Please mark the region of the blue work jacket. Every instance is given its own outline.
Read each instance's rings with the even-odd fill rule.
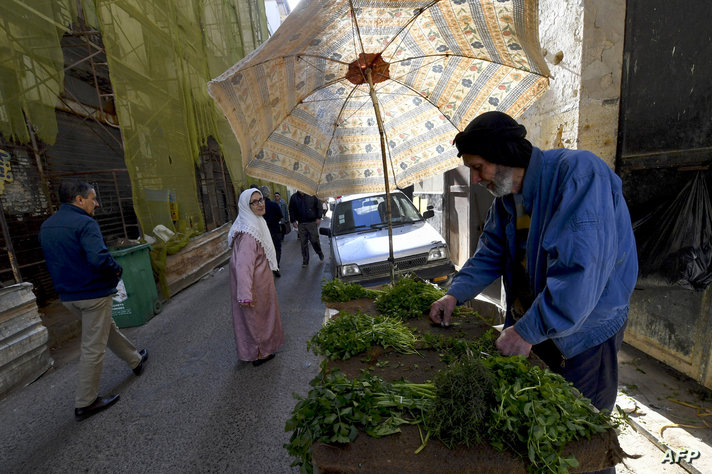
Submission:
[[[115,293],[122,268],[111,255],[105,244],[97,221],[81,208],[72,204],[63,203],[57,212],[43,223],[40,230],[39,238],[47,266],[57,293],[62,301],[73,301],[98,298]]]
[[[524,209],[531,219],[526,248],[526,266],[529,283],[535,297],[531,306],[514,325],[518,334],[533,346],[551,338],[565,358],[570,358],[605,341],[616,333],[627,321],[629,300],[637,280],[638,266],[635,242],[629,213],[622,192],[621,181],[603,161],[591,152],[561,149],[543,151],[535,147],[523,180],[522,194]],[[448,293],[461,304],[479,293],[501,275],[507,296],[507,315],[505,327],[513,324],[511,311],[514,295],[512,289],[516,250],[516,212],[513,199],[496,198],[490,209],[475,253],[454,278]]]

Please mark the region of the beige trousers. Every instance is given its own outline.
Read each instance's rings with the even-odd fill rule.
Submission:
[[[81,348],[78,385],[75,400],[75,408],[81,408],[92,404],[97,397],[104,356],[107,345],[111,351],[129,364],[131,368],[137,367],[140,362],[141,358],[133,344],[120,332],[112,317],[112,295],[94,299],[63,302],[63,305],[82,320]]]

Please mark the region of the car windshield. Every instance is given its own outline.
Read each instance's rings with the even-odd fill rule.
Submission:
[[[359,198],[344,202],[337,203],[332,216],[334,235],[340,235],[367,230],[385,228],[388,224],[386,194]],[[400,193],[393,193],[391,197],[391,221],[393,226],[420,221],[422,218],[413,204],[406,196]]]

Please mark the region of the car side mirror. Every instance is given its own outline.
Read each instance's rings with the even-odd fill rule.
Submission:
[[[423,213],[423,218],[426,219],[432,218],[435,214],[433,210],[429,209]]]
[[[330,228],[324,227],[320,227],[319,229],[319,233],[320,235],[324,235],[328,237],[331,237],[331,232]]]

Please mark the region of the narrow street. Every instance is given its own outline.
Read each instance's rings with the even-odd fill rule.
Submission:
[[[123,362],[107,350],[99,394],[121,393],[118,404],[84,421],[76,422],[73,413],[79,351],[78,338],[55,354],[56,365],[31,385],[16,390],[0,402],[0,438],[6,441],[0,456],[0,473],[148,472],[153,473],[287,473],[298,472],[284,447],[291,434],[283,430],[296,402],[291,393],[307,394],[310,380],[318,374],[320,358],[307,351],[306,342],[320,329],[326,308],[320,300],[322,278],[328,278],[329,240],[321,236],[322,247],[327,258],[322,263],[311,249],[310,266],[302,269],[299,243],[294,230],[284,239],[281,263],[281,276],[276,282],[286,342],[273,360],[259,367],[236,360],[229,296],[229,269],[223,265],[166,303],[162,312],[142,326],[122,330],[140,348],[148,348],[149,358],[143,375],[137,378]],[[639,407],[631,416],[638,427],[624,426],[618,440],[626,453],[639,456],[616,466],[619,473],[638,474],[656,472],[676,474],[705,472],[712,457],[712,440],[706,430],[669,430],[666,437],[672,444],[698,450],[702,456],[693,465],[661,464],[665,452],[651,440],[669,420],[658,415],[652,407],[668,404],[668,416],[675,412],[693,418],[694,410],[685,415],[681,407],[665,402],[670,395],[700,404],[691,381],[671,375],[661,364],[626,345],[621,350],[619,403],[623,408]]]
[[[15,391],[0,403],[0,438],[6,441],[0,456],[0,473],[37,472],[203,472],[266,473],[299,472],[289,466],[292,461],[283,445],[290,438],[283,425],[294,407],[293,391],[305,396],[308,391],[308,383],[318,372],[319,359],[306,350],[306,341],[320,328],[324,315],[324,306],[320,300],[320,287],[328,261],[328,240],[320,237],[327,259],[322,263],[311,249],[310,265],[303,270],[297,233],[292,231],[285,239],[281,261],[281,276],[276,282],[286,342],[273,360],[259,367],[236,360],[229,296],[229,272],[227,266],[216,268],[213,273],[171,299],[160,313],[143,326],[123,330],[137,348],[148,348],[149,358],[143,375],[137,378],[123,362],[107,350],[99,394],[120,393],[121,397],[116,405],[82,422],[75,421],[73,413],[78,364],[78,357],[57,368],[51,369],[33,384]]]

